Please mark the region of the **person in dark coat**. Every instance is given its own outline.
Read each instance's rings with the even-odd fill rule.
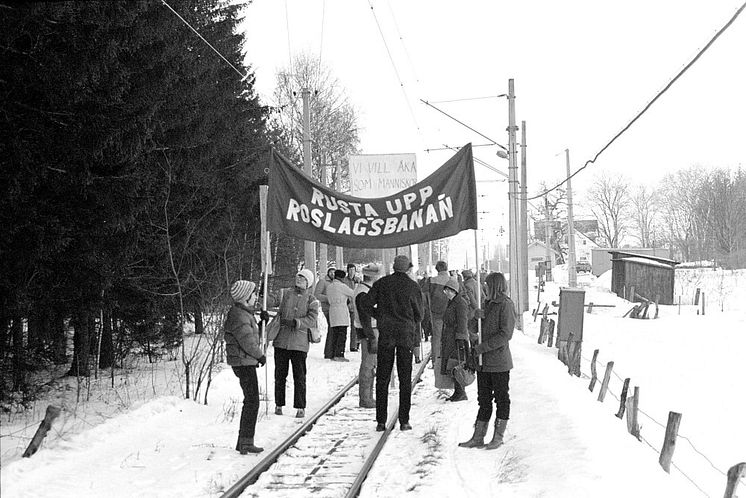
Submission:
[[[484,440],[492,413],[492,400],[495,400],[496,414],[493,438],[486,446],[487,449],[494,449],[502,445],[505,431],[510,413],[509,374],[513,366],[509,343],[512,337],[515,324],[515,305],[507,295],[507,283],[503,274],[492,272],[486,278],[487,290],[485,307],[482,320],[482,335],[480,343],[472,349],[469,366],[477,372],[478,398],[479,408],[475,424],[474,434],[470,440],[458,445],[462,447],[484,447]],[[478,363],[481,354],[481,365]]]
[[[243,455],[250,453],[260,453],[264,449],[254,445],[255,429],[259,406],[259,394],[257,378],[257,366],[266,364],[266,358],[261,346],[258,326],[253,315],[257,298],[256,285],[252,282],[244,280],[238,280],[231,287],[231,294],[234,304],[229,311],[223,329],[228,365],[232,367],[234,373],[238,378],[244,397],[240,421],[238,438],[236,449]]]
[[[443,318],[443,325],[441,341],[441,374],[453,377],[452,368],[461,363],[466,362],[469,349],[469,335],[467,326],[468,318],[468,306],[460,291],[460,285],[456,278],[451,278],[445,285],[443,291],[449,300]],[[454,377],[454,394],[447,400],[456,402],[468,399],[465,389]]]
[[[426,296],[427,307],[424,312],[430,316],[425,318],[424,323],[429,326],[425,329],[425,335],[431,335],[431,348],[434,370],[434,384],[437,389],[451,389],[453,385],[452,377],[441,374],[443,360],[441,356],[441,340],[443,324],[443,317],[448,301],[443,291],[445,284],[450,280],[451,276],[448,270],[448,264],[444,261],[438,261],[435,266],[437,272],[436,276],[425,279],[421,286],[423,292]]]
[[[388,387],[395,358],[400,381],[398,418],[401,431],[411,430],[409,415],[411,403],[411,377],[414,346],[419,344],[419,323],[422,319],[423,314],[422,295],[419,287],[407,274],[411,263],[406,255],[396,255],[393,265],[394,273],[377,280],[366,295],[360,299],[360,303],[367,314],[376,318],[379,332],[376,383],[376,409],[377,431],[384,431],[387,417],[388,399]]]
[[[308,329],[316,326],[319,310],[319,301],[313,296],[312,291],[314,280],[313,273],[307,269],[303,269],[296,276],[294,288],[284,290],[278,312],[280,316],[280,329],[273,343],[275,355],[275,415],[281,415],[285,400],[286,381],[290,363],[292,367],[292,371],[294,387],[294,401],[293,405],[296,410],[296,417],[301,418],[305,417],[306,399],[306,360],[309,349]]]

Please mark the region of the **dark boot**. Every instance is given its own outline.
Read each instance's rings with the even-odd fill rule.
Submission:
[[[456,402],[458,401],[469,400],[466,393],[464,387],[454,380],[454,391],[452,396],[447,400],[450,401]]]
[[[505,432],[508,420],[496,419],[494,426],[494,432],[492,440],[486,445],[485,449],[496,449],[502,445]]]
[[[263,448],[255,446],[253,437],[240,437],[238,442],[239,452],[243,455],[250,453],[259,453],[263,451]]]
[[[459,447],[471,448],[484,446],[484,438],[487,431],[488,421],[482,421],[476,420],[474,428],[474,434],[470,440],[462,443],[459,443]]]

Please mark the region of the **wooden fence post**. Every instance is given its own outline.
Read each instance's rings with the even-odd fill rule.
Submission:
[[[701,313],[703,317],[705,314],[705,294],[703,291],[701,295],[702,304]]]
[[[542,318],[540,324],[540,332],[537,340],[538,344],[543,344],[546,338],[548,325],[548,321],[544,318]]]
[[[639,401],[639,386],[634,386],[634,393],[632,397],[627,399],[627,426],[628,430],[636,439],[641,440],[640,433],[640,429],[638,425],[637,420]]]
[[[620,399],[620,405],[619,410],[615,416],[622,419],[624,415],[630,378],[626,378],[623,383],[623,387]]]
[[[695,306],[699,305],[700,289],[701,288],[696,288],[694,303]]]
[[[664,470],[668,473],[670,473],[670,466],[675,449],[678,430],[682,414],[675,412],[669,412],[668,420],[666,428],[664,440],[659,459],[659,463]]]
[[[746,478],[746,462],[742,462],[733,466],[728,470],[727,477],[727,483],[724,498],[736,498],[737,496],[735,493],[738,487],[739,480]]]
[[[548,334],[548,339],[547,344],[548,348],[553,346],[554,334],[555,323],[553,319],[549,319]]]
[[[614,364],[614,361],[609,361],[607,364],[605,373],[600,390],[598,397],[598,402],[603,402],[604,400],[610,379]]]
[[[567,357],[568,374],[573,375],[580,377],[581,375],[581,357],[582,341],[574,341],[570,340],[568,343],[568,359]],[[572,339],[573,334],[570,334],[570,339]]]
[[[599,349],[595,349],[593,355],[591,362],[591,374],[592,374],[589,386],[589,391],[593,392],[593,390],[597,381],[597,374],[596,363],[599,352]]]
[[[46,410],[45,418],[44,418],[32,439],[29,445],[22,456],[22,457],[26,458],[31,456],[37,452],[41,444],[47,433],[51,428],[54,421],[59,415],[61,411],[61,408],[49,405]]]
[[[681,313],[681,296],[678,296],[678,315],[682,314]]]

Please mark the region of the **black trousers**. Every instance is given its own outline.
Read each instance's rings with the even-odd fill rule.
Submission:
[[[257,366],[232,366],[234,373],[239,379],[240,385],[242,389],[244,397],[240,420],[239,437],[254,437],[257,418],[260,403],[257,378]]]
[[[334,335],[330,326],[329,325],[325,340],[324,353],[324,359],[332,359],[334,356],[334,352],[333,348],[334,342]],[[327,321],[327,324],[331,323],[330,321],[329,310],[323,312]]]
[[[510,410],[509,381],[509,371],[503,372],[477,372],[477,373],[478,400],[479,410],[477,416],[477,420],[482,421],[489,421],[492,414],[492,402],[494,398],[496,409],[496,419],[509,420]]]
[[[330,328],[333,338],[333,345],[332,349],[334,358],[344,357],[345,347],[348,327],[344,326],[337,326]]]
[[[376,422],[386,424],[388,405],[388,391],[390,379],[395,358],[400,383],[399,390],[399,409],[398,416],[400,424],[409,423],[409,416],[411,404],[411,395],[412,389],[411,380],[413,353],[412,349],[397,346],[392,348],[384,348],[379,345],[377,357],[376,396]]]
[[[280,407],[285,406],[285,399],[286,381],[289,369],[289,364],[292,364],[292,370],[294,386],[294,402],[293,406],[297,409],[306,407],[306,361],[307,353],[302,351],[290,350],[279,348],[275,348],[275,404]]]

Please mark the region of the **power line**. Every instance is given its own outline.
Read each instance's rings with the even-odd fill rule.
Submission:
[[[479,97],[465,98],[448,100],[436,101],[430,102],[434,104],[443,103],[452,103],[457,102],[470,101],[490,99],[507,97],[507,94],[500,94],[496,95]]]
[[[292,72],[292,60],[291,43],[290,38],[289,17],[287,0],[285,0],[285,9],[286,25],[287,43],[288,49],[289,67]]]
[[[468,125],[435,106],[429,102],[422,99],[419,100],[429,106],[465,127],[496,145],[505,151],[507,151],[507,148],[489,137],[485,135]]]
[[[318,63],[318,67],[319,79],[321,76],[321,64],[323,49],[324,28],[325,16],[326,0],[324,0],[322,7],[321,27],[320,40]]]
[[[418,133],[420,133],[420,128],[416,118],[403,82],[392,56],[391,52],[387,43],[373,6],[370,0],[368,0],[368,3],[383,42],[391,64],[401,88],[411,116],[413,120]]]
[[[164,5],[170,10],[185,24],[206,44],[219,56],[237,73],[240,75],[242,80],[246,79],[250,74],[249,70],[245,74],[240,71],[210,43],[176,11],[164,0],[161,0]]]
[[[730,26],[746,7],[746,2],[740,6],[730,19],[710,40],[695,56],[663,89],[659,91],[651,101],[600,150],[596,155],[564,180],[543,193],[532,197],[527,197],[527,200],[532,200],[543,196],[548,192],[557,189],[571,179],[590,164],[594,163],[603,152],[608,148],[638,120],[689,68],[699,59],[720,36]]]

